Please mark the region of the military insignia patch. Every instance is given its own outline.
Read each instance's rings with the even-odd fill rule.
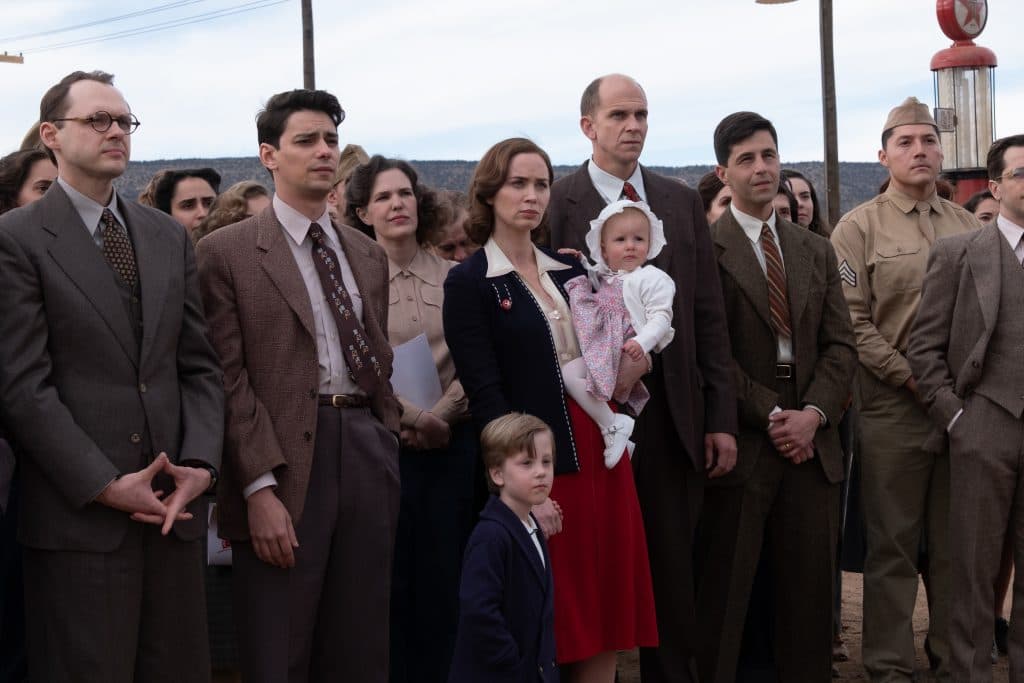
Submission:
[[[848,261],[844,259],[839,267],[839,271],[842,281],[850,287],[857,287],[857,274],[849,264]]]

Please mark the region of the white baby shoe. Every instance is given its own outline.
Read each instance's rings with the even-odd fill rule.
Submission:
[[[616,466],[627,448],[635,423],[634,419],[625,414],[619,413],[615,417],[611,425],[601,431],[606,447],[604,451],[604,459],[606,467],[610,470]]]

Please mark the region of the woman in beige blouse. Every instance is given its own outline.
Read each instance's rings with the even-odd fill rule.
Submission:
[[[468,404],[444,338],[442,315],[443,284],[452,264],[426,250],[427,236],[435,229],[437,212],[434,192],[419,184],[416,172],[408,163],[376,155],[353,171],[346,188],[347,223],[370,229],[388,255],[390,270],[388,333],[393,348],[425,333],[441,385],[441,397],[431,406],[416,405],[395,391],[403,405],[400,460],[402,495],[394,564],[391,613],[391,681],[446,681],[454,643],[458,610],[458,586],[463,547],[475,520],[474,494],[479,472],[475,434],[468,420]]]

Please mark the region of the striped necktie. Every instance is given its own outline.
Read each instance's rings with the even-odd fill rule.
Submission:
[[[627,181],[624,183],[622,193],[628,200],[635,202],[641,201],[641,198],[632,184]]]
[[[777,335],[781,338],[791,339],[792,335],[788,305],[786,277],[781,255],[772,232],[768,224],[763,222],[760,238],[760,243],[765,257],[769,299],[770,321]]]

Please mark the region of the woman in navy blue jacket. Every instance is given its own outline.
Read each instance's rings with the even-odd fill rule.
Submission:
[[[552,428],[558,455],[550,500],[533,509],[549,542],[555,586],[555,635],[558,664],[571,664],[570,680],[613,680],[616,651],[658,643],[645,539],[629,460],[625,458],[609,471],[603,464],[604,443],[597,425],[565,394],[560,367],[580,354],[563,284],[585,272],[576,260],[533,246],[531,233],[544,225],[553,173],[547,154],[531,141],[515,137],[492,146],[478,164],[471,187],[471,238],[485,246],[448,273],[443,310],[445,336],[470,403],[470,412],[479,427],[513,410],[538,416]]]

